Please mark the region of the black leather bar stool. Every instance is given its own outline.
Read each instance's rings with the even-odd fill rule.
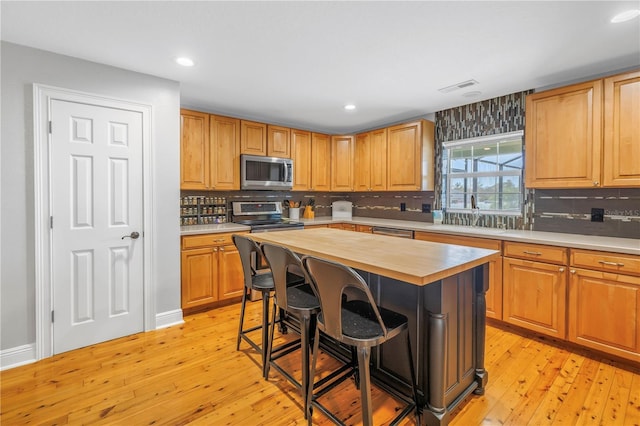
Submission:
[[[275,292],[270,334],[265,369],[265,378],[268,378],[270,366],[272,366],[293,384],[300,389],[302,398],[306,405],[309,382],[309,367],[310,337],[315,334],[316,318],[320,310],[320,304],[311,287],[307,282],[290,285],[291,279],[287,280],[287,275],[304,275],[300,258],[288,248],[263,242],[261,249],[271,269],[275,286]],[[277,307],[300,320],[300,340],[291,342],[274,351],[273,344],[275,332],[276,313]],[[301,348],[301,362],[302,379],[299,383],[292,375],[276,363],[277,359],[292,352]],[[305,405],[304,410],[306,419],[307,410]]]
[[[408,404],[390,424],[395,424],[415,410],[420,425],[420,413],[413,360],[408,330],[408,318],[402,314],[377,306],[364,279],[351,268],[339,263],[310,256],[304,256],[301,260],[320,302],[321,310],[317,317],[317,325],[313,351],[313,357],[310,376],[314,378],[318,351],[319,335],[320,331],[340,342],[355,348],[357,353],[359,384],[361,395],[362,422],[366,426],[373,425],[371,395],[370,360],[371,348],[384,343],[404,332],[407,340],[407,357],[412,381],[413,401],[404,401]],[[309,411],[308,418],[311,423],[313,407],[317,407],[337,424],[344,424],[317,400],[331,388],[321,388],[317,393],[313,393],[314,383],[310,380],[307,405]]]

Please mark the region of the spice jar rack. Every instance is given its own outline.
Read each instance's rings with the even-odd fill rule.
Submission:
[[[227,217],[226,198],[213,196],[184,196],[180,198],[180,226],[208,224],[213,224],[226,223]]]

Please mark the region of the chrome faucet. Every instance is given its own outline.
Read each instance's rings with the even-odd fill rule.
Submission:
[[[474,195],[471,195],[471,199],[472,217],[472,225],[473,227],[477,226],[477,223],[479,219],[480,213],[479,209],[477,206]]]

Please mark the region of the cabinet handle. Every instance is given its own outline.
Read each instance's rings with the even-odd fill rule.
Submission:
[[[576,270],[572,269],[570,271],[571,274],[575,274],[576,272]]]
[[[603,265],[614,266],[620,267],[624,267],[624,263],[606,261],[602,260],[600,260],[597,262]]]
[[[562,268],[559,268],[559,272],[565,272],[565,268],[564,267],[560,267]]]
[[[599,186],[599,181],[594,181],[593,184],[595,186]]]
[[[541,252],[528,251],[526,250],[522,252],[525,254],[539,256],[543,255],[542,254]]]
[[[219,251],[223,252],[224,251],[224,247],[220,247],[219,250]]]
[[[213,251],[214,253],[218,251],[218,248],[213,248]]]

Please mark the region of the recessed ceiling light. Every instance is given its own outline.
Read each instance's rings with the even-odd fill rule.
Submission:
[[[175,59],[176,63],[177,63],[182,66],[189,67],[193,66],[194,65],[194,61],[192,59],[185,57],[179,57]]]
[[[612,18],[610,22],[613,23],[619,23],[627,21],[635,18],[639,16],[640,16],[640,9],[632,9],[618,14]]]
[[[344,109],[348,111],[351,111],[356,109],[356,106],[353,104],[348,104],[344,106]]]
[[[471,98],[475,97],[480,96],[482,92],[478,91],[471,91],[463,94],[462,96],[466,98]]]

